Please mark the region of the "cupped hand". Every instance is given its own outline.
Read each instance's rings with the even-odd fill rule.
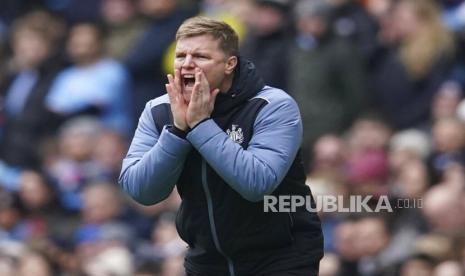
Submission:
[[[185,131],[188,129],[188,124],[186,119],[186,115],[188,107],[187,103],[184,99],[182,94],[182,90],[181,75],[179,70],[175,69],[174,77],[170,74],[167,75],[168,81],[169,83],[165,85],[169,98],[170,102],[171,110],[173,117],[174,125],[178,128]]]
[[[187,108],[186,116],[186,120],[189,127],[192,128],[204,119],[209,118],[213,110],[216,97],[220,91],[217,87],[211,91],[210,86],[206,77],[202,70],[199,68],[195,68],[195,82],[191,96],[190,101]]]

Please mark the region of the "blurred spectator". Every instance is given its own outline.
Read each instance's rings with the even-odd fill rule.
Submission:
[[[465,122],[465,100],[461,100],[457,106],[456,107],[456,116],[463,122]],[[449,106],[450,105],[454,104],[455,106],[455,101],[457,97],[455,97],[452,101],[452,99],[447,102],[450,102]],[[451,97],[450,95],[449,98]]]
[[[330,28],[330,17],[331,7],[323,0],[302,0],[296,5],[297,23],[297,37],[291,49],[289,75],[289,90],[299,105],[302,116],[304,131],[303,147],[304,159],[308,164],[309,159],[308,155],[313,144],[320,136],[330,133],[341,133],[349,126],[354,118],[362,111],[365,94],[364,85],[364,73],[361,60],[357,55],[357,51],[349,44],[333,35]]]
[[[360,260],[358,268],[360,275],[381,275],[385,274],[392,264],[393,264],[391,258],[388,254],[388,247],[390,243],[391,235],[387,227],[386,222],[383,217],[376,215],[378,216],[371,216],[360,219],[357,223],[357,239],[362,257]]]
[[[39,2],[41,2],[51,10],[61,14],[66,18],[68,22],[73,24],[77,22],[86,21],[95,21],[99,19],[99,8],[101,0],[47,0],[43,0]]]
[[[85,275],[92,276],[109,275],[116,276],[120,276],[133,275],[134,267],[133,261],[133,257],[128,249],[122,246],[116,245],[112,245],[107,248],[101,250],[91,257],[83,259],[83,271]]]
[[[465,275],[465,269],[463,265],[458,262],[454,261],[446,261],[439,264],[435,267],[433,276],[458,276]]]
[[[115,221],[121,215],[122,211],[121,198],[120,191],[113,185],[109,183],[93,183],[85,187],[82,194],[83,201],[82,218],[85,223],[97,225],[103,225],[103,224]]]
[[[410,257],[404,261],[401,265],[400,269],[399,276],[416,276],[420,275],[425,276],[432,276],[433,269],[435,264],[434,260],[427,255],[418,254]]]
[[[17,196],[11,194],[4,190],[0,190],[0,197],[1,201],[0,208],[0,240],[22,240],[23,236],[21,232],[21,223],[23,219],[23,210],[20,202]]]
[[[333,14],[333,29],[337,35],[347,38],[354,43],[364,59],[364,61],[368,61],[369,58],[372,58],[377,46],[377,27],[375,21],[360,4],[358,0],[326,0],[331,6],[332,4],[334,10]]]
[[[183,258],[179,257],[175,257],[177,258],[171,258],[167,260],[163,263],[163,269],[162,276],[183,276],[185,275],[185,271],[183,267]]]
[[[15,241],[2,239],[0,242],[0,275],[11,276],[15,276],[16,274],[17,264],[22,255],[24,255],[27,251],[27,247],[23,244],[19,242]]]
[[[443,6],[444,10],[443,19],[448,28],[454,31],[461,31],[465,25],[465,3],[460,0],[438,0]]]
[[[0,142],[0,158],[10,165],[25,168],[39,168],[41,159],[37,145],[45,136],[50,135],[56,130],[58,120],[45,108],[45,101],[50,87],[56,75],[62,67],[62,63],[56,51],[60,47],[59,42],[63,34],[58,31],[62,26],[62,22],[45,12],[37,11],[26,15],[13,23],[11,35],[11,43],[13,55],[9,63],[9,72],[7,78],[0,82],[0,118]]]
[[[429,182],[428,173],[425,164],[418,159],[411,159],[405,161],[398,171],[391,183],[389,189],[389,194],[395,209],[395,215],[391,217],[389,223],[392,235],[390,245],[386,252],[386,256],[391,262],[391,264],[401,262],[412,254],[416,239],[421,235],[427,232],[429,228],[420,208],[405,208],[401,205],[398,209],[399,202],[409,202],[410,205],[417,204],[421,204],[420,201],[429,187]]]
[[[390,8],[391,4],[393,0],[367,0],[362,2],[366,3],[365,4],[365,8],[368,14],[372,16],[375,19],[379,20],[379,19],[387,14]]]
[[[138,257],[150,261],[163,263],[161,270],[162,270],[162,275],[170,276],[171,275],[184,275],[183,262],[183,257],[187,249],[187,244],[176,234],[175,218],[175,214],[167,212],[158,219],[156,226],[152,231],[151,244],[143,244],[138,248],[137,253]],[[181,261],[178,261],[179,257]]]
[[[191,15],[189,12],[182,10],[178,4],[178,0],[140,0],[138,4],[141,13],[149,19],[149,24],[147,29],[142,35],[135,45],[125,58],[124,63],[132,76],[134,84],[132,89],[133,115],[132,114],[133,123],[137,123],[137,120],[147,101],[161,95],[165,94],[166,73],[163,69],[163,64],[164,56],[169,54],[169,47],[175,39],[175,34],[177,29],[185,19]]]
[[[54,275],[52,267],[50,262],[46,258],[46,257],[41,254],[37,252],[29,252],[24,254],[19,261],[17,275],[20,276],[27,276],[31,275],[42,276],[50,276]]]
[[[103,130],[99,134],[96,140],[95,145],[93,148],[93,159],[98,165],[106,179],[111,180],[115,183],[119,175],[121,167],[122,160],[126,152],[127,145],[126,141],[122,135],[116,132],[109,130]]]
[[[321,178],[334,183],[346,183],[347,165],[347,145],[343,139],[333,135],[324,135],[318,139],[314,146],[313,155],[314,156],[312,165],[310,169],[310,178]]]
[[[403,163],[398,172],[398,177],[396,177],[391,185],[392,193],[395,197],[402,198],[417,199],[421,198],[428,189],[430,185],[429,180],[429,176],[427,168],[425,164],[421,160],[417,159],[413,159],[407,161]]]
[[[92,275],[102,275],[117,273],[116,275],[130,275],[133,268],[133,260],[128,251],[128,247],[133,239],[133,234],[129,226],[119,220],[123,210],[122,209],[120,193],[115,186],[108,183],[93,183],[85,187],[82,194],[83,207],[82,210],[82,222],[76,231],[77,254],[83,265],[83,269]],[[113,271],[111,273],[105,270]],[[116,259],[121,261],[115,262]]]
[[[465,169],[464,165],[456,163],[454,163],[447,167],[443,174],[442,183],[451,187],[457,190],[460,190],[465,188]]]
[[[69,246],[69,240],[76,226],[76,219],[65,212],[61,204],[57,193],[48,181],[44,175],[34,171],[24,171],[21,176],[19,186],[19,199],[24,210],[24,217],[23,228],[28,239],[36,239],[36,242],[40,242],[42,239],[46,239],[50,242],[58,244],[62,246]]]
[[[442,177],[448,166],[455,164],[465,164],[465,124],[456,118],[445,118],[437,121],[433,126],[432,132],[434,145],[434,151],[429,160],[429,164],[431,168],[432,177],[434,182],[438,182],[441,181]]]
[[[396,0],[367,0],[365,5],[367,12],[373,19],[377,27],[377,32],[376,36],[377,44],[373,54],[368,61],[369,69],[378,62],[379,55],[382,53],[383,46],[390,46],[395,43],[396,38],[396,34],[394,26],[395,24],[394,20],[392,20],[392,11],[395,1]]]
[[[107,29],[107,34],[105,38],[104,54],[109,57],[121,60],[130,52],[140,38],[145,29],[145,22],[139,17],[137,17],[136,2],[135,0],[102,0],[101,13]]]
[[[388,174],[388,158],[386,150],[391,133],[390,128],[381,120],[375,117],[366,116],[357,120],[350,129],[348,138],[349,144],[348,169],[347,175],[355,194],[370,195],[378,196],[387,193],[386,181]]]
[[[357,224],[353,221],[347,220],[337,226],[335,230],[335,239],[336,251],[340,257],[341,262],[340,269],[340,275],[358,275],[358,259],[363,255],[357,242]]]
[[[424,207],[422,210],[432,228],[438,231],[442,231],[446,233],[458,233],[464,229],[465,225],[465,194],[443,184],[431,188],[426,194],[424,200]]]
[[[46,179],[40,174],[36,172],[32,171],[24,171],[21,176],[19,188],[19,196],[25,207],[27,209],[31,212],[46,212],[49,216],[51,211],[59,211],[59,208],[53,208],[57,206],[52,206],[57,203],[53,201],[57,199],[55,193],[46,181]],[[46,210],[50,205],[51,203],[50,210]],[[42,210],[43,207],[45,210]]]
[[[290,19],[291,1],[267,0],[254,0],[255,5],[253,11],[254,16],[249,19],[249,31],[245,39],[242,43],[241,54],[255,64],[266,84],[280,89],[287,90],[287,76],[282,72],[286,72],[288,67],[288,59],[290,43],[293,39],[292,32],[290,28]]]
[[[240,44],[243,41],[244,37],[248,32],[248,26],[246,26],[249,20],[253,20],[254,12],[253,7],[255,3],[254,0],[238,0],[234,1],[222,0],[204,0],[200,2],[200,13],[205,16],[224,21],[228,24],[235,30],[238,35]],[[289,0],[283,0],[286,2]]]
[[[396,177],[405,165],[410,161],[420,160],[423,161],[427,160],[432,150],[430,138],[427,134],[421,131],[414,129],[407,129],[407,130],[396,132],[392,137],[389,144],[389,164],[391,175],[394,177]]]
[[[390,48],[378,62],[372,78],[372,82],[375,95],[375,101],[389,121],[396,129],[401,129],[420,126],[428,122],[431,118],[430,109],[431,103],[435,95],[450,73],[453,63],[453,38],[441,22],[440,11],[436,4],[431,0],[418,1],[414,0],[401,0],[395,5],[391,20],[393,22],[396,34],[398,47]]]
[[[415,244],[413,248],[415,254],[427,255],[428,256],[437,263],[453,258],[453,253],[454,241],[452,236],[444,233],[433,232],[421,236],[415,240]]]
[[[339,259],[337,255],[332,253],[325,253],[325,254],[321,261],[320,262],[320,267],[319,276],[335,276],[340,275],[339,270]]]
[[[461,101],[463,97],[463,92],[461,87],[459,83],[452,81],[447,81],[442,84],[435,96],[432,103],[432,111],[431,113],[433,121],[435,121],[444,118],[449,118],[456,117],[458,108]]]
[[[78,211],[81,207],[80,191],[90,182],[105,179],[105,175],[103,171],[92,157],[95,148],[95,144],[101,131],[101,125],[95,119],[87,117],[78,117],[67,122],[63,125],[58,136],[59,150],[58,156],[52,163],[48,164],[47,170],[50,175],[57,185],[59,196],[64,208],[71,211]]]
[[[349,194],[349,190],[347,184],[347,146],[345,142],[338,137],[331,135],[324,135],[315,144],[313,153],[314,159],[305,183],[312,188],[312,193],[315,198],[327,196],[342,197],[347,200]],[[335,246],[333,238],[334,229],[342,219],[340,214],[334,213],[325,213],[320,211],[319,216],[321,219],[323,233],[325,238],[324,243],[324,247],[326,251],[333,251]]]
[[[391,192],[402,197],[415,198],[420,197],[425,190],[429,188],[429,173],[424,162],[426,161],[432,151],[432,147],[430,139],[424,132],[414,129],[410,129],[398,132],[393,135],[390,141],[389,148],[389,164],[390,172]]]
[[[19,17],[23,16],[26,12],[30,12],[33,9],[40,8],[43,1],[41,0],[2,0],[0,3],[0,56],[1,58],[2,46],[7,42],[8,38],[8,34],[12,24]]]
[[[83,114],[96,115],[106,127],[116,130],[123,134],[128,135],[131,129],[129,95],[129,81],[127,73],[121,64],[111,59],[107,59],[102,56],[103,48],[103,31],[100,26],[92,23],[79,23],[71,28],[67,46],[67,51],[74,65],[60,73],[56,78],[51,88],[46,100],[48,108],[54,112],[67,117],[72,117]]]

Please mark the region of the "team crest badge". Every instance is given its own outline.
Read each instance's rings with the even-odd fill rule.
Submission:
[[[226,132],[230,139],[236,143],[241,144],[243,144],[242,143],[244,139],[243,135],[242,128],[239,128],[238,125],[235,125],[233,124],[230,131],[229,128]]]

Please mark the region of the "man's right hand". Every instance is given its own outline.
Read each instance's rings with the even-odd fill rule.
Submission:
[[[186,120],[186,113],[188,105],[184,99],[182,93],[182,88],[180,71],[177,69],[175,69],[174,77],[170,74],[167,75],[169,83],[165,84],[167,92],[169,96],[171,109],[174,123],[175,127],[184,131],[187,131],[188,127]]]

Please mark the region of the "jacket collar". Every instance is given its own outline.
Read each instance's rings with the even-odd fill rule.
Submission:
[[[251,62],[239,56],[239,61],[234,73],[234,76],[232,85],[228,92],[224,93],[219,93],[217,96],[214,109],[212,116],[215,117],[228,112],[258,94],[262,90],[265,85],[262,79],[257,74],[255,65]]]

